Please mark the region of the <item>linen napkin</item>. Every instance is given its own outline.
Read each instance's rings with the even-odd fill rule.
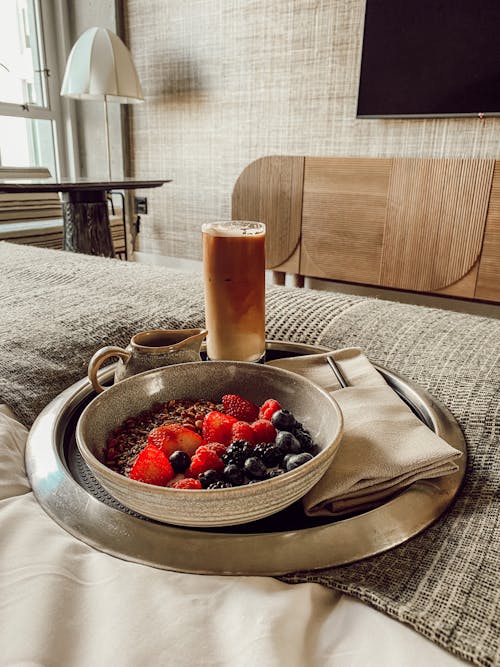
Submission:
[[[303,499],[304,512],[309,516],[338,515],[370,509],[391,495],[418,480],[438,477],[456,472],[458,468],[454,460],[461,456],[461,452],[453,448],[418,419],[411,410],[388,384],[359,348],[348,348],[325,354],[311,355],[275,360],[268,364],[301,374],[333,394],[344,415],[344,433],[337,453],[330,467],[325,474]],[[340,388],[333,372],[325,359],[329,355],[333,356],[349,384],[348,388]]]

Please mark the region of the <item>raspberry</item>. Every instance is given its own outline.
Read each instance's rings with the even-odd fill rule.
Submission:
[[[253,430],[255,434],[255,442],[260,443],[270,443],[274,442],[276,435],[276,430],[272,423],[268,420],[264,419],[259,419],[251,424]]]
[[[272,415],[277,411],[281,409],[281,406],[277,400],[271,398],[266,400],[262,405],[259,410],[259,419],[264,419],[271,420]]]
[[[202,429],[203,440],[208,443],[215,442],[227,445],[231,442],[231,434],[232,424],[238,420],[234,417],[217,411],[211,411],[204,417]]]
[[[202,486],[199,480],[191,478],[186,478],[178,481],[173,484],[170,488],[185,489],[201,489]]]
[[[169,461],[163,452],[153,445],[148,445],[140,453],[130,471],[129,478],[146,483],[155,485],[164,486],[176,475]]]
[[[154,445],[163,451],[168,458],[174,451],[180,450],[186,452],[190,457],[198,447],[202,444],[202,440],[201,436],[192,430],[180,424],[174,423],[160,426],[152,430],[148,436],[148,445]]]
[[[186,476],[188,476],[188,470],[190,475],[197,477],[202,473],[210,469],[215,470],[221,470],[224,468],[224,464],[221,458],[207,446],[201,446],[196,451],[195,455],[192,457],[190,466],[186,472]]]
[[[207,443],[204,445],[220,457],[226,452],[227,447],[221,443],[213,442],[209,443]]]
[[[240,440],[244,440],[249,442],[253,444],[256,442],[255,437],[255,433],[251,425],[244,421],[236,421],[232,426],[232,434],[231,443]]]
[[[234,417],[242,421],[251,422],[258,418],[259,408],[253,403],[245,399],[238,395],[232,394],[227,394],[222,397],[222,403],[225,413]]]

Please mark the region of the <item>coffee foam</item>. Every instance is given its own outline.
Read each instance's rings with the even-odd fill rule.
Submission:
[[[259,226],[254,228],[246,226],[238,221],[233,222],[215,222],[202,225],[202,232],[212,236],[223,237],[243,237],[264,235],[265,231],[265,226],[261,223],[250,223]]]

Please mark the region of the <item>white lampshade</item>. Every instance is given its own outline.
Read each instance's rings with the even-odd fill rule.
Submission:
[[[143,93],[136,69],[128,49],[119,37],[106,28],[91,27],[82,34],[74,45],[68,59],[61,90],[61,95],[73,98],[84,99],[102,99],[122,103],[136,103],[144,101]]]

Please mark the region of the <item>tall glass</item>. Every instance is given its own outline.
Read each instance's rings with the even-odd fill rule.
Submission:
[[[206,325],[208,330],[207,343],[207,352],[209,359],[246,361],[258,361],[264,357],[265,349],[265,224],[258,222],[236,221],[206,223],[202,226]]]

